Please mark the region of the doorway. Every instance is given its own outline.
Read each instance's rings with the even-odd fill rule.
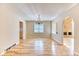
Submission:
[[[72,17],[66,17],[63,23],[63,37],[66,38],[74,38],[74,22]]]
[[[20,27],[19,34],[19,39],[22,40],[23,38],[23,22],[20,21],[19,24],[19,29]]]
[[[63,43],[69,50],[70,54],[74,55],[74,22],[72,17],[68,16],[69,17],[66,17],[63,23]]]

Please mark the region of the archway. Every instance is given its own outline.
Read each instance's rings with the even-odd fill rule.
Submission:
[[[69,50],[70,54],[74,55],[74,51],[73,53],[74,49],[74,22],[72,17],[68,16],[69,17],[66,17],[63,23],[63,43],[68,49],[69,47],[70,52]]]
[[[72,18],[73,17],[66,17],[63,23],[63,37],[66,38],[74,38],[74,22]]]

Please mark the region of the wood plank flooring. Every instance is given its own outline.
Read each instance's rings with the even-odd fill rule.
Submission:
[[[71,55],[70,50],[63,45],[60,45],[52,40],[53,39],[45,38],[30,38],[32,39],[21,40],[19,45],[17,45],[9,50],[3,55],[6,56],[67,56]]]

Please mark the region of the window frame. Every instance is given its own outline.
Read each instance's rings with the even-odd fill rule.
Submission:
[[[45,31],[45,27],[44,23],[40,22],[35,22],[33,25],[33,32],[36,33],[44,33]],[[38,31],[40,32],[35,32],[34,29],[35,29],[34,26],[35,24],[39,24],[37,23],[43,24],[43,32]]]

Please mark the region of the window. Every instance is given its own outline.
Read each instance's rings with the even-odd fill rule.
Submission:
[[[34,32],[39,33],[43,33],[44,31],[44,24],[42,23],[34,23]]]

